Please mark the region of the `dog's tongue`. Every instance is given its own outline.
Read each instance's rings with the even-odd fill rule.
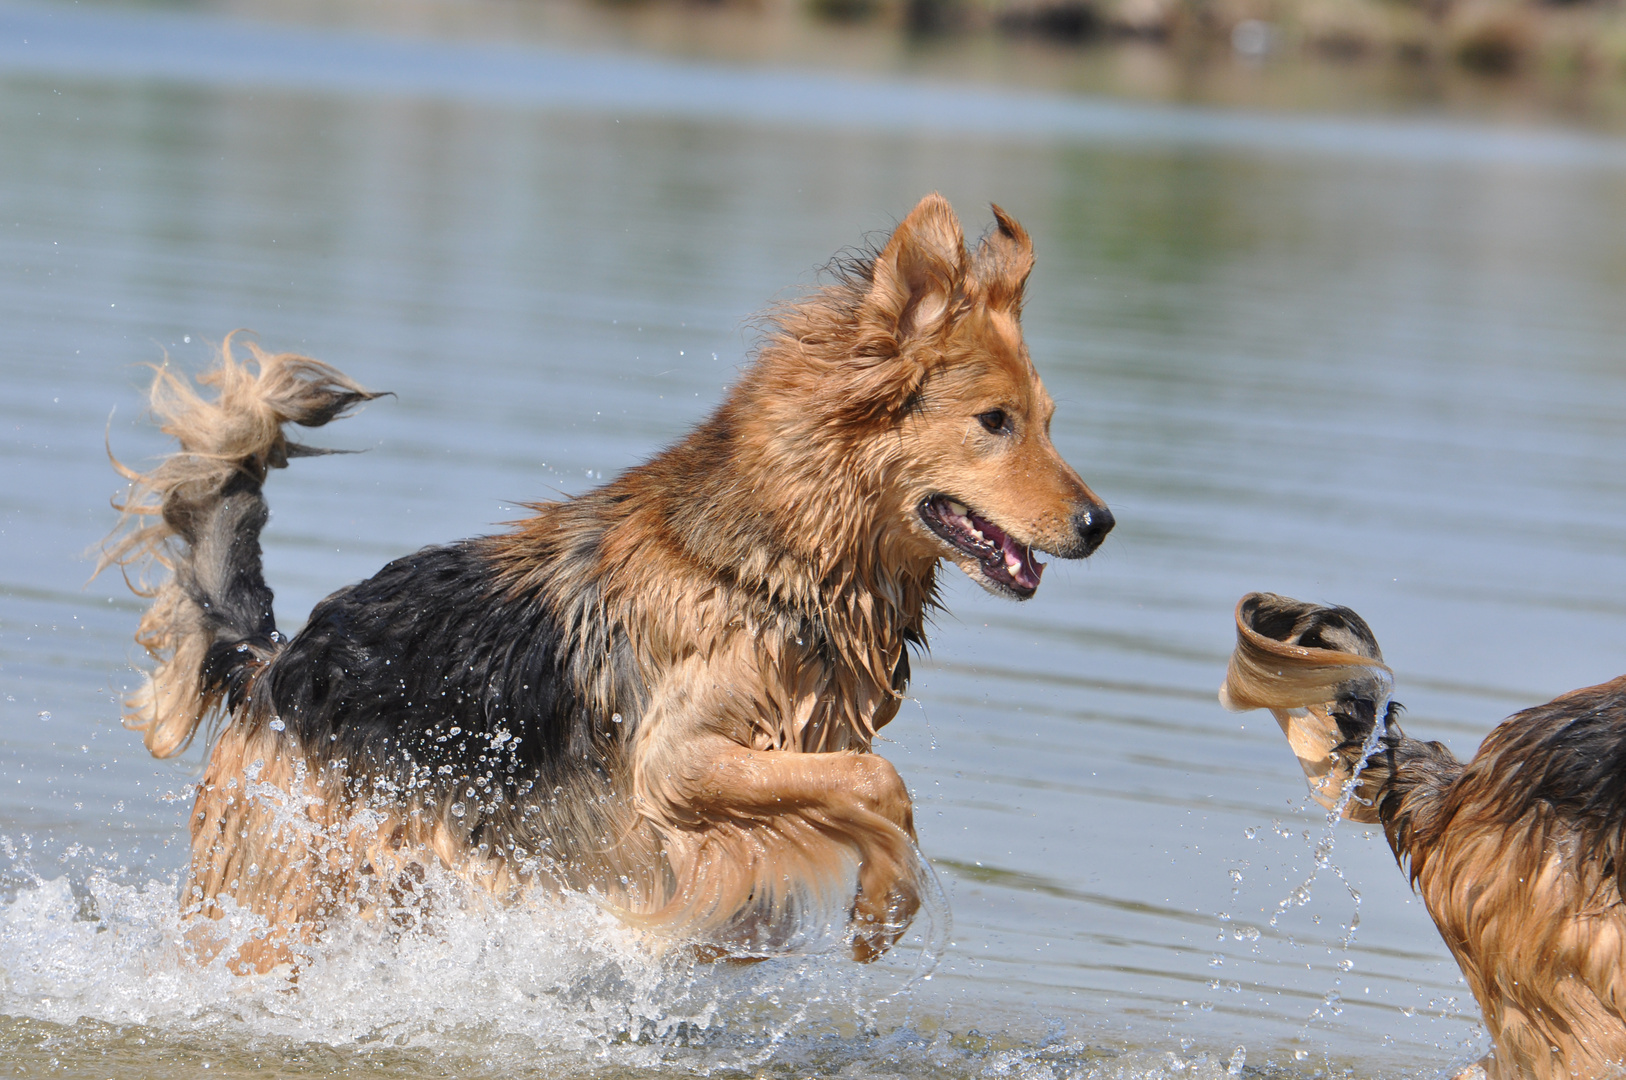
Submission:
[[[1040,583],[1044,566],[1033,554],[1029,547],[1017,543],[995,525],[979,520],[984,535],[995,542],[999,548],[994,557],[1002,558],[1007,575],[1019,586],[1025,589],[1036,589]]]

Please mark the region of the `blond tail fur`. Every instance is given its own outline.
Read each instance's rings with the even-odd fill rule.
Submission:
[[[149,472],[138,472],[113,459],[114,467],[131,483],[124,498],[113,503],[122,516],[103,546],[96,573],[114,565],[137,570],[131,589],[152,600],[135,637],[157,663],[142,687],[126,700],[125,724],[144,733],[144,744],[155,757],[169,757],[186,749],[205,720],[224,704],[231,708],[240,701],[254,675],[283,645],[272,615],[272,593],[263,578],[259,537],[269,513],[260,490],[270,469],[285,467],[291,458],[327,453],[287,439],[284,424],[318,427],[347,414],[355,405],[376,397],[325,363],[294,354],[268,354],[250,342],[248,362],[237,361],[231,334],[221,344],[218,363],[197,381],[216,390],[212,399],[200,395],[189,379],[165,366],[156,367],[150,394],[151,413],[180,446]],[[159,581],[148,581],[157,566]]]
[[[1366,765],[1364,740],[1390,700],[1393,679],[1369,626],[1351,609],[1310,604],[1269,593],[1252,593],[1242,598],[1235,611],[1237,640],[1219,696],[1222,704],[1235,712],[1267,707],[1273,713],[1304,771],[1312,797],[1328,810],[1339,808],[1344,817],[1373,824],[1379,820],[1375,800],[1382,767],[1362,773],[1357,788],[1346,798],[1345,787],[1357,777],[1356,764]]]

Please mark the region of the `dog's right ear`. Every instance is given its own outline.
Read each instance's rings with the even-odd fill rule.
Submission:
[[[968,267],[962,227],[946,199],[935,192],[923,198],[897,228],[874,262],[872,283],[859,314],[866,354],[878,358],[901,353],[910,343],[934,337],[947,323],[962,296]]]
[[[970,290],[989,307],[1009,311],[1020,317],[1025,285],[1034,263],[1033,247],[1028,232],[996,204],[991,207],[996,219],[995,228],[983,239],[976,253],[972,274],[974,280]]]

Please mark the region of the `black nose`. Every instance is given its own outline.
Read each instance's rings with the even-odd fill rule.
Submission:
[[[1080,539],[1082,549],[1078,557],[1086,557],[1097,549],[1115,524],[1115,518],[1110,509],[1103,504],[1091,504],[1073,516],[1073,525]]]

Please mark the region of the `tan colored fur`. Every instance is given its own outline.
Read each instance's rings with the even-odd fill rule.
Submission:
[[[1483,1063],[1490,1080],[1589,1080],[1626,1075],[1626,913],[1613,867],[1583,847],[1575,826],[1539,803],[1513,821],[1507,813],[1508,785],[1519,776],[1520,761],[1508,751],[1509,723],[1492,732],[1452,786],[1429,805],[1410,846],[1413,880],[1478,1001],[1496,1047]],[[1555,700],[1619,694],[1626,686],[1626,676]]]

